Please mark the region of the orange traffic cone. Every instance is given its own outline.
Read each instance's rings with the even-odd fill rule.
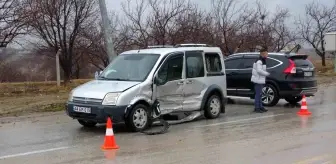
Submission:
[[[109,116],[108,118],[106,128],[106,132],[105,136],[104,143],[101,148],[105,150],[114,149],[119,149],[119,147],[116,143],[113,130],[112,126],[112,122]]]
[[[311,115],[311,113],[308,109],[305,95],[303,95],[302,101],[301,108],[299,112],[296,113],[299,115]]]

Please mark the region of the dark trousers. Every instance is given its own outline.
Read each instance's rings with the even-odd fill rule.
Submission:
[[[255,109],[262,109],[263,107],[262,101],[261,99],[262,93],[262,89],[264,85],[262,84],[260,84],[254,83],[255,95],[255,100],[254,98],[255,104]]]

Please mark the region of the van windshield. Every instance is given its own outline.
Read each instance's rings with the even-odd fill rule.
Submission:
[[[120,55],[113,60],[101,74],[99,77],[100,80],[108,80],[129,81],[141,81],[141,82],[145,80],[160,56],[159,54],[142,54],[138,53],[140,54],[128,54]]]

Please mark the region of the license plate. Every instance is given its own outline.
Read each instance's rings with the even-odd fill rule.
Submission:
[[[304,76],[312,76],[312,72],[304,72]]]
[[[84,107],[74,106],[73,109],[75,112],[86,113],[91,113],[91,108],[87,107]]]

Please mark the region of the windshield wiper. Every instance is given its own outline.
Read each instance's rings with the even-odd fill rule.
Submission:
[[[103,80],[107,80],[116,81],[130,81],[130,79],[125,79],[117,78],[113,78],[99,77]]]
[[[101,80],[109,80],[107,78],[102,76],[98,76],[98,79]]]
[[[108,80],[122,81],[127,81],[127,80],[119,78],[109,78]]]

